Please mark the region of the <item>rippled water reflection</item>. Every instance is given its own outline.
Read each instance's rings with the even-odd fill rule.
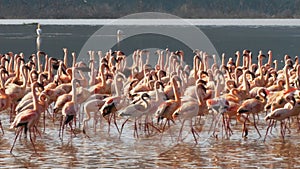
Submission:
[[[150,137],[144,137],[141,130],[139,139],[133,138],[133,124],[132,122],[125,125],[124,132],[120,139],[115,127],[111,128],[110,134],[107,133],[107,124],[103,122],[100,128],[98,124],[96,134],[90,127],[89,131],[90,139],[79,132],[75,138],[70,138],[70,133],[65,131],[65,136],[62,142],[58,137],[58,123],[53,124],[48,120],[46,131],[41,137],[37,137],[36,145],[38,152],[37,154],[33,153],[33,149],[29,140],[22,139],[18,139],[12,156],[9,152],[14,136],[14,131],[9,131],[8,116],[2,113],[5,132],[4,136],[0,137],[1,146],[0,157],[0,168],[12,167],[63,168],[75,167],[102,168],[190,168],[194,167],[209,168],[255,168],[259,167],[266,168],[287,168],[300,167],[299,148],[299,135],[295,129],[291,129],[291,134],[287,134],[285,142],[282,140],[277,130],[273,130],[273,134],[268,137],[266,142],[262,142],[263,138],[259,138],[254,128],[251,128],[248,139],[241,138],[240,125],[233,126],[234,134],[230,139],[217,139],[209,137],[206,130],[200,133],[199,143],[196,146],[191,134],[182,142],[177,142],[178,131],[180,127],[178,123],[167,132],[162,135],[158,134]],[[261,120],[259,127],[263,135],[266,123]]]

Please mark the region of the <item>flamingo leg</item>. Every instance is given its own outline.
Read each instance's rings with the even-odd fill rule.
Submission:
[[[245,120],[243,124],[242,138],[243,137],[247,137],[248,133],[248,130],[246,126],[246,122],[247,120]],[[248,115],[245,117],[248,119]]]
[[[62,125],[63,117],[62,115],[60,121],[59,134],[59,138],[61,135],[63,126]]]
[[[15,145],[16,140],[18,137],[23,128],[22,126],[17,132],[12,146],[10,152],[11,155],[12,153],[12,151]]]
[[[45,133],[46,123],[46,111],[44,111],[43,114],[43,122],[44,128],[43,129],[43,133]]]
[[[134,128],[134,136],[136,133],[136,137],[139,138],[138,133],[137,123],[137,119],[135,117]]]
[[[284,140],[284,125],[282,121],[281,122],[281,132],[282,140]]]
[[[182,131],[184,126],[185,120],[185,118],[182,123],[182,125],[179,132],[178,141],[178,143],[180,139],[182,142]]]
[[[32,137],[32,132],[30,127],[29,129],[29,134],[30,140],[34,149],[35,153],[37,153],[34,143]]]
[[[264,138],[264,142],[265,142],[268,132],[271,126],[272,127],[274,123],[274,121],[272,120],[270,120],[269,124],[266,130],[266,133]]]
[[[255,114],[253,114],[254,126],[260,137],[261,137],[261,135],[257,127],[255,120]]]
[[[160,133],[162,133],[162,131],[160,129],[153,125],[153,122],[147,124],[149,125]]]
[[[120,138],[125,124],[129,119],[128,117],[123,123],[120,130],[119,138]]]
[[[1,120],[0,121],[0,125],[2,132],[3,136],[4,134],[4,132]]]
[[[116,119],[116,113],[113,113],[113,115],[114,123],[118,131],[119,134],[120,132],[119,127],[118,127]]]
[[[197,137],[196,139],[195,133],[198,135],[196,131],[195,131],[193,127],[191,127],[191,131],[193,135],[195,142],[195,144],[198,144]]]
[[[71,122],[69,122],[69,124],[71,131],[71,137],[73,132],[74,136],[75,138],[76,136],[76,135],[75,131],[72,126]]]

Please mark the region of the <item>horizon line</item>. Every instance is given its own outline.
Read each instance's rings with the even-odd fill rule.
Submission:
[[[43,25],[92,25],[90,26],[97,25],[184,25],[207,26],[300,26],[300,19],[293,19],[287,18],[289,19],[275,18],[257,18],[253,19],[247,18],[239,19],[241,18],[235,19],[236,18],[228,19],[229,18],[223,19],[219,18],[215,19],[183,19],[179,18],[159,19],[127,19],[120,18],[118,19],[0,19],[0,25],[23,25],[34,24],[39,23]],[[143,22],[140,21],[143,20]]]

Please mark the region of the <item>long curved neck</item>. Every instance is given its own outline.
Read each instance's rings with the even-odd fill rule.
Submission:
[[[104,74],[105,65],[103,63],[101,66],[101,73],[100,71],[101,75],[101,85],[104,86],[106,85]]]
[[[21,87],[24,88],[26,87],[27,81],[27,76],[25,70],[26,72],[26,68],[22,65],[21,67],[21,71],[23,79],[23,83]]]
[[[20,69],[20,59],[18,58],[17,60],[15,72],[16,72],[16,78],[19,79],[20,77],[20,71],[23,71],[21,70]]]
[[[199,92],[199,87],[200,89],[201,84],[197,84],[195,89],[196,95],[197,100],[199,105],[203,105],[203,99]]]
[[[237,67],[239,67],[240,63],[240,52],[237,52],[236,66]]]
[[[68,68],[68,52],[66,48],[62,49],[64,50],[64,63]]]
[[[286,83],[286,91],[289,91],[290,87],[289,80],[288,70],[286,66],[284,68],[285,77]]]
[[[38,51],[37,54],[37,61],[38,73],[42,72],[41,71],[41,67],[40,58],[40,51]]]
[[[268,53],[269,55],[268,59],[268,63],[271,67],[272,63],[272,52],[270,50]]]
[[[160,54],[161,58],[160,56],[160,69],[163,70],[164,70],[164,51],[161,51]]]
[[[117,74],[114,79],[115,86],[116,96],[119,97],[120,95],[120,90],[118,84],[118,80],[117,79],[119,75]],[[120,83],[121,83],[121,82],[120,81]]]
[[[5,89],[5,84],[4,75],[5,77],[3,70],[4,72],[3,68],[0,72],[1,88],[0,90],[4,89]],[[6,90],[4,90],[4,91],[5,91]]]
[[[7,69],[10,75],[11,74],[13,73],[13,59],[14,61],[13,57],[10,57],[9,64],[8,65],[8,69]]]
[[[158,81],[156,81],[154,87],[155,85],[155,94],[156,98],[155,101],[159,101],[159,94],[158,89],[159,85],[158,87]]]
[[[199,65],[198,64],[198,60],[199,56],[195,55],[193,61],[193,65],[194,75],[194,79],[197,79],[197,74]]]
[[[51,56],[48,60],[48,77],[47,77],[49,82],[50,82],[54,79],[51,78],[53,77],[52,74],[52,59]]]
[[[239,85],[239,78],[238,73],[238,69],[236,67],[235,72],[235,81],[236,85]]]
[[[245,90],[247,93],[248,93],[250,89],[248,83],[247,76],[246,78],[247,72],[245,71],[243,75],[243,79]]]
[[[91,60],[90,63],[91,75],[90,73],[91,78],[90,76],[90,83],[89,81],[90,85],[94,85],[95,83],[95,75],[94,64],[94,60]]]
[[[76,91],[76,79],[72,79],[72,102],[76,103],[76,96],[77,98]]]
[[[262,95],[263,91],[263,90],[259,90],[258,93],[258,95],[261,99],[262,97],[262,102],[266,103],[264,102],[268,101],[266,100],[266,96],[264,95]]]
[[[172,77],[173,86],[173,90],[175,98],[175,101],[180,101],[181,100],[179,94],[179,90],[177,82],[174,77],[173,79]]]
[[[149,105],[148,101],[143,97],[140,98],[145,102],[146,106],[145,105],[145,110],[148,109]]]
[[[169,58],[170,60],[169,55],[169,51],[166,51],[166,61],[164,66],[164,70],[167,71],[168,66],[169,62]]]
[[[72,67],[75,67],[76,61],[76,53],[74,52],[72,52]]]
[[[248,67],[249,69],[252,65],[252,53],[250,51],[248,58],[248,65],[249,63]],[[251,71],[253,71],[252,69]]]
[[[276,59],[274,62],[274,70],[277,71],[278,67],[278,63]]]
[[[33,98],[33,102],[34,110],[37,110],[37,106],[38,102],[37,95],[35,89],[37,83],[33,83],[31,86],[32,94]]]
[[[49,71],[49,65],[48,67],[49,63],[48,55],[45,55],[45,64],[44,71]]]
[[[180,65],[183,66],[184,54],[182,52],[180,55]]]
[[[259,55],[258,60],[258,68],[261,69],[262,65],[262,57],[263,56]]]
[[[225,65],[225,53],[222,54],[222,59],[221,64],[224,65]]]

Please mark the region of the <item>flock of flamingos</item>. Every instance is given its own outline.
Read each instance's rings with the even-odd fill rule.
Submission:
[[[46,123],[56,123],[61,140],[65,130],[70,131],[70,135],[76,135],[75,128],[81,122],[80,131],[87,137],[91,126],[90,119],[94,121],[93,126],[95,130],[98,120],[107,125],[108,133],[113,126],[119,133],[120,137],[127,122],[131,120],[135,138],[142,135],[162,134],[175,125],[179,125],[178,141],[183,141],[183,132],[191,133],[196,143],[200,136],[202,121],[207,119],[206,123],[210,123],[210,130],[215,138],[221,129],[224,137],[228,138],[233,135],[232,125],[239,126],[242,137],[247,137],[250,127],[261,136],[257,123],[265,120],[266,128],[265,139],[279,121],[282,140],[284,138],[286,131],[291,132],[291,125],[299,123],[298,117],[300,108],[300,65],[297,57],[293,59],[287,55],[284,58],[284,68],[279,70],[277,60],[273,60],[271,50],[266,56],[260,51],[257,57],[257,62],[253,60],[254,54],[250,51],[236,52],[235,56],[227,60],[223,53],[221,63],[217,64],[217,58],[199,50],[194,50],[193,66],[185,65],[183,51],[156,50],[157,62],[151,65],[148,58],[155,55],[146,50],[135,50],[132,55],[132,65],[128,64],[130,58],[120,51],[109,51],[105,53],[88,51],[89,63],[77,62],[75,53],[72,53],[72,62],[68,56],[68,50],[64,48],[64,59],[60,60],[49,56],[44,52],[40,51],[26,58],[23,53],[17,54],[9,52],[0,56],[1,65],[0,72],[1,77],[0,104],[2,114],[7,113],[10,118],[10,128],[15,130],[15,138],[10,152],[12,152],[18,137],[22,139],[28,135],[35,151],[36,138],[41,136],[47,129]],[[264,116],[263,120],[258,116]],[[2,132],[5,133],[1,125]]]

